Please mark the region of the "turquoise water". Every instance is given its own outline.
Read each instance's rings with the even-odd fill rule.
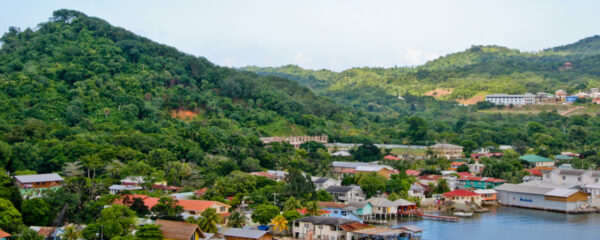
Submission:
[[[397,226],[406,225],[416,225],[424,228],[423,239],[432,240],[466,240],[525,239],[529,240],[538,239],[550,240],[589,239],[593,239],[600,240],[600,214],[567,214],[502,206],[493,208],[488,213],[476,214],[470,218],[460,218],[458,222],[446,222],[427,220],[420,220],[412,221],[400,220]]]

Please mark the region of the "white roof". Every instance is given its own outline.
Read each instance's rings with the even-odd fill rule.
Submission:
[[[396,206],[405,206],[416,205],[416,203],[408,201],[404,199],[400,198],[393,202]]]
[[[539,194],[545,194],[553,190],[555,188],[547,187],[542,187],[529,185],[519,184],[511,184],[505,183],[495,188],[496,191],[516,192],[520,193]]]
[[[377,207],[392,207],[396,206],[394,203],[386,198],[376,197],[374,197],[369,199],[366,201],[372,205],[372,206]]]
[[[546,193],[545,196],[550,196],[563,197],[567,197],[572,195],[578,192],[579,191],[574,189],[560,188],[556,188],[551,191]]]
[[[350,162],[338,161],[334,161],[332,164],[333,167],[353,168],[357,168],[359,166],[367,166],[372,165],[372,164],[365,162]]]
[[[442,143],[438,143],[429,147],[432,148],[447,148],[445,149],[450,148],[461,148],[461,149],[464,147],[452,144]]]
[[[169,196],[174,197],[176,198],[174,199],[188,199],[194,196],[195,196],[193,192],[183,192],[181,193],[174,193],[169,195]]]
[[[283,177],[287,176],[288,173],[284,171],[274,170],[267,170],[267,173],[278,176],[279,177]]]
[[[54,173],[49,173],[51,174],[45,174],[25,175],[19,175],[15,176],[15,179],[21,183],[26,183],[47,182],[61,181],[65,180],[59,175]]]
[[[477,189],[472,192],[474,192],[478,194],[496,194],[497,192],[496,190],[492,189]]]
[[[145,183],[144,178],[141,176],[129,176],[122,180],[119,181],[122,183],[135,183],[140,184]]]
[[[377,172],[384,168],[389,170],[393,170],[393,168],[389,166],[385,165],[372,165],[368,166],[357,166],[356,169],[357,171],[370,172]]]
[[[118,191],[125,190],[140,190],[143,188],[139,186],[129,185],[113,185],[108,188],[111,190],[120,190]]]
[[[346,157],[349,156],[353,156],[347,151],[337,151],[339,152],[332,153],[331,156],[342,156]]]

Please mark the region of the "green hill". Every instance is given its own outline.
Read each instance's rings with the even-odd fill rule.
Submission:
[[[11,28],[1,39],[0,60],[0,125],[0,166],[9,170],[32,169],[45,172],[60,170],[64,162],[87,158],[85,164],[104,164],[113,160],[147,160],[160,152],[175,158],[200,163],[206,153],[230,156],[241,161],[247,158],[254,158],[264,162],[272,161],[260,148],[259,136],[318,134],[328,134],[332,139],[348,137],[377,137],[375,133],[367,133],[364,126],[370,123],[364,114],[314,94],[307,88],[299,86],[297,82],[278,77],[267,77],[218,66],[201,57],[192,56],[111,25],[104,20],[69,10],[58,10],[49,21],[41,24],[35,30]]]
[[[344,90],[366,92],[359,90],[365,87],[376,88],[391,95],[400,95],[407,93],[419,96],[436,89],[455,89],[452,93],[441,98],[445,100],[466,99],[484,93],[501,93],[552,92],[560,88],[565,89],[570,92],[589,90],[589,88],[600,86],[600,54],[598,50],[600,45],[599,36],[593,36],[579,41],[575,43],[538,52],[525,52],[498,46],[474,46],[464,51],[447,55],[428,62],[421,66],[414,67],[388,68],[353,68],[337,73],[324,70],[315,71],[309,70],[302,70],[295,66],[286,66],[278,68],[262,68],[250,67],[242,69],[264,75],[285,76],[313,89],[318,93],[325,96],[334,96],[336,92]],[[362,102],[356,99],[344,100],[344,96],[337,99],[347,102]],[[566,62],[572,62],[572,68],[563,68]]]

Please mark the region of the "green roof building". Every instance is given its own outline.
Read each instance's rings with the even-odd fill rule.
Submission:
[[[528,162],[531,166],[536,167],[554,167],[554,160],[540,156],[533,154],[529,154],[519,157],[519,159]]]
[[[565,155],[556,155],[553,157],[557,160],[571,160],[572,158],[571,156]]]

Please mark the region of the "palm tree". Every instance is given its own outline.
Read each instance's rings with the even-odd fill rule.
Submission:
[[[246,223],[246,218],[241,212],[237,211],[235,211],[229,216],[228,221],[228,226],[231,227],[235,228],[239,228],[243,227]]]
[[[209,208],[202,212],[201,217],[199,221],[199,226],[204,232],[215,233],[215,234],[219,231],[217,226],[220,222],[220,216],[216,214],[216,210],[213,208]]]
[[[282,232],[287,230],[288,228],[288,221],[282,214],[279,215],[272,219],[271,224],[272,225],[273,225],[274,232],[281,234]]]
[[[73,225],[66,227],[64,230],[63,238],[66,240],[76,240],[81,238],[81,233],[78,231],[76,229],[74,225]]]
[[[76,162],[70,162],[66,163],[62,170],[63,174],[69,177],[78,177],[83,176],[85,172],[82,170],[82,166],[80,162],[78,161],[74,161]]]
[[[317,201],[312,201],[307,204],[306,209],[308,215],[319,216],[320,214],[320,210],[318,206]]]
[[[302,204],[301,204],[300,200],[299,200],[292,196],[283,204],[284,211],[294,210],[302,208]]]

